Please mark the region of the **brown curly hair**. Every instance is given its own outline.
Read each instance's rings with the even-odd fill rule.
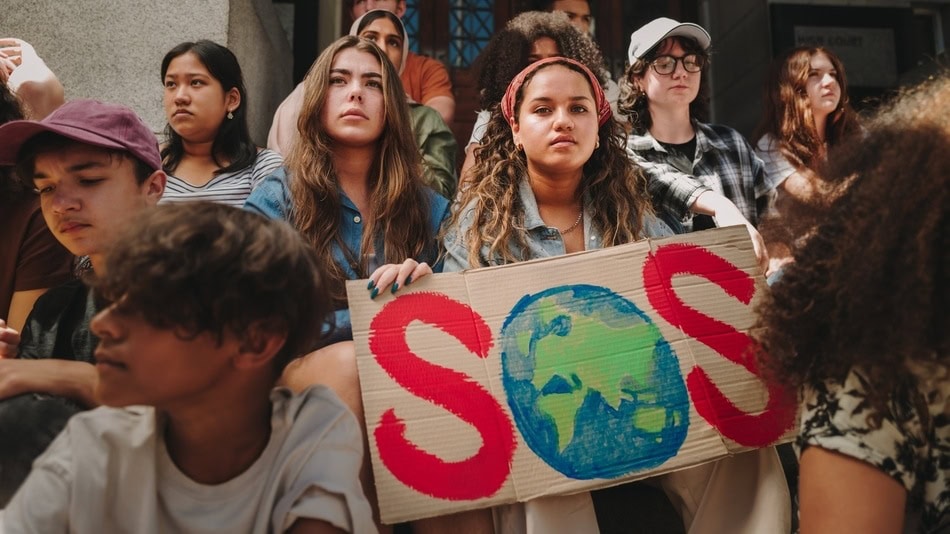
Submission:
[[[754,333],[762,345],[761,364],[775,378],[796,387],[828,379],[842,380],[853,366],[860,365],[876,388],[870,395],[877,412],[883,412],[886,393],[914,376],[907,363],[946,367],[950,358],[950,325],[947,310],[950,305],[950,216],[950,144],[950,74],[945,73],[905,93],[869,123],[865,135],[848,140],[833,154],[825,171],[833,188],[823,209],[809,213],[810,228],[781,277],[758,308],[759,318]]]
[[[686,54],[695,54],[703,58],[704,64],[700,74],[700,87],[696,98],[689,105],[690,118],[702,122],[707,122],[709,114],[709,100],[708,73],[710,50],[702,48],[696,40],[681,36],[675,36],[663,40],[646,54],[627,67],[622,78],[618,82],[620,93],[617,106],[620,113],[628,116],[634,133],[643,134],[649,130],[652,125],[652,119],[649,112],[649,103],[645,94],[639,87],[635,80],[642,77],[653,61],[666,46],[668,42],[678,42]]]
[[[519,14],[508,22],[504,29],[496,33],[491,39],[476,61],[475,68],[477,75],[481,108],[488,110],[500,102],[510,81],[531,62],[528,59],[532,43],[543,37],[551,38],[557,45],[560,55],[581,62],[597,75],[602,85],[607,84],[605,64],[602,54],[592,39],[575,28],[564,12],[548,12],[530,11]]]
[[[844,67],[839,58],[825,47],[798,47],[792,49],[771,64],[766,83],[762,119],[752,139],[758,139],[767,134],[777,141],[780,152],[796,168],[817,171],[819,162],[825,153],[824,144],[832,148],[858,129],[857,115],[850,104]],[[830,61],[836,72],[835,76],[841,89],[841,97],[837,107],[829,116],[825,125],[824,142],[817,131],[806,89],[806,85],[811,67],[811,59],[818,54],[824,54]]]
[[[314,250],[289,226],[240,209],[209,202],[170,203],[147,210],[125,230],[106,256],[105,268],[88,279],[98,297],[116,303],[123,313],[139,315],[156,328],[171,329],[186,340],[205,332],[215,334],[220,341],[227,332],[245,343],[259,343],[261,334],[286,335],[286,341],[273,362],[278,375],[291,359],[317,348],[324,325],[330,316],[330,302]]]
[[[510,126],[500,112],[494,112],[488,124],[482,146],[476,150],[471,185],[463,190],[450,219],[443,228],[449,229],[458,227],[469,206],[473,206],[474,220],[467,234],[457,236],[466,244],[470,267],[486,266],[497,262],[510,263],[529,259],[524,224],[524,209],[518,194],[519,182],[527,177],[526,155],[514,144]],[[628,157],[625,149],[626,137],[623,129],[612,116],[598,129],[599,146],[584,166],[580,189],[586,195],[590,205],[595,207],[592,224],[602,232],[604,247],[628,243],[642,238],[642,222],[645,215],[652,214],[644,173]],[[525,90],[536,73],[551,66],[560,65],[587,76],[578,68],[565,61],[556,61],[539,68],[529,75],[517,93],[514,109],[517,118]],[[482,247],[488,247],[487,258],[482,253]]]

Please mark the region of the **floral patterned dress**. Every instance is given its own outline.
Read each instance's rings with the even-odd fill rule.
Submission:
[[[887,413],[880,414],[881,422],[878,428],[869,419],[873,408],[866,397],[870,382],[865,374],[855,367],[842,382],[826,381],[806,389],[798,443],[801,448],[814,445],[869,463],[891,476],[909,491],[904,532],[937,533],[950,532],[950,430],[950,380],[946,369],[930,376],[925,386],[922,380],[895,388],[887,405]]]

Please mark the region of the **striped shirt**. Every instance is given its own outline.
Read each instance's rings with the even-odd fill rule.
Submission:
[[[258,153],[252,165],[235,172],[218,174],[207,183],[201,186],[195,186],[180,178],[169,174],[165,190],[160,203],[191,201],[211,201],[241,208],[249,195],[264,179],[278,169],[282,164],[282,157],[275,151],[264,149]]]

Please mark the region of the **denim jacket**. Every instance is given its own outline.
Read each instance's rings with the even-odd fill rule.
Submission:
[[[527,231],[528,256],[526,260],[557,256],[566,254],[566,249],[560,231],[545,224],[540,215],[535,196],[527,179],[522,179],[519,185],[518,193],[524,210],[524,224]],[[446,253],[445,263],[442,269],[446,272],[452,272],[480,266],[469,265],[467,248],[463,240],[473,223],[475,209],[469,205],[460,219],[458,226],[450,229],[443,242]],[[589,202],[584,202],[584,233],[585,251],[603,248],[603,238],[599,231],[592,223],[593,210]],[[651,214],[643,220],[643,233],[645,237],[661,237],[673,235],[672,230],[663,222]],[[489,260],[489,265],[498,265],[503,263],[500,258],[493,258]],[[487,258],[488,246],[482,248],[482,256]]]
[[[263,215],[271,219],[289,221],[292,208],[286,169],[281,168],[261,183],[247,199],[244,209]],[[340,228],[342,232],[342,239],[351,257],[358,257],[363,236],[364,226],[362,216],[354,203],[340,190],[342,204]],[[443,221],[449,215],[449,205],[447,200],[432,190],[427,188],[426,193],[429,204],[429,234],[436,237]],[[335,311],[335,330],[328,341],[332,342],[352,339],[350,316],[348,308]],[[334,259],[351,281],[362,278],[353,268],[345,253],[338,243],[334,243],[332,253]],[[415,260],[429,262],[434,272],[439,272],[443,269],[439,259],[439,250],[433,250]],[[382,243],[380,239],[375,246],[382,258]]]

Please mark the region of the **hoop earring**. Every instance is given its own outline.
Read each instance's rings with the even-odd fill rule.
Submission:
[[[520,152],[524,152],[524,148],[522,144],[518,143],[516,146],[517,150]]]

